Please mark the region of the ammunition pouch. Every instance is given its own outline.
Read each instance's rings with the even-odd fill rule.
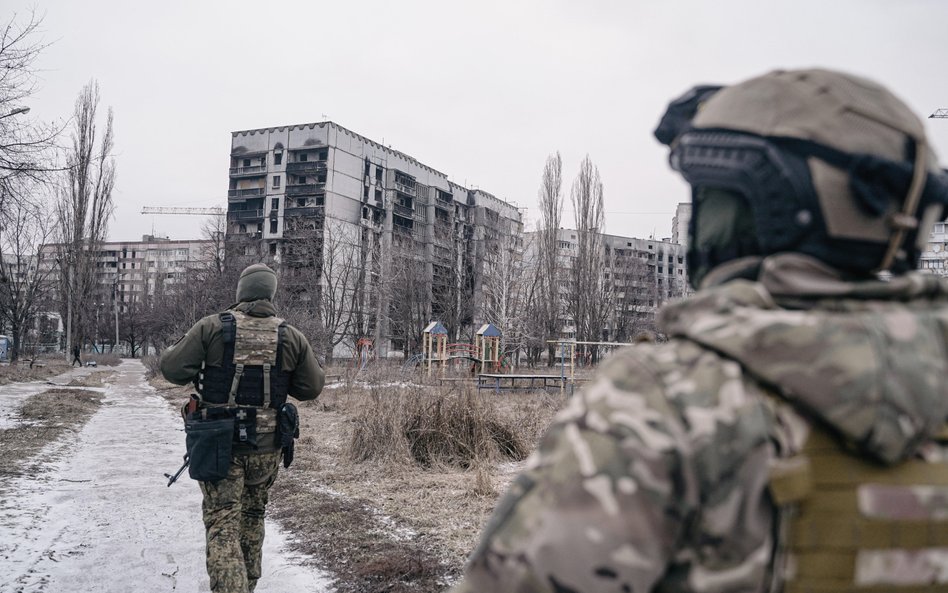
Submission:
[[[285,403],[278,409],[277,422],[277,444],[282,450],[284,467],[288,468],[292,462],[294,457],[295,439],[299,437],[299,418],[297,408],[291,403]]]
[[[185,423],[186,446],[190,462],[189,474],[192,479],[211,482],[220,480],[228,476],[232,455],[232,445],[235,429],[235,418],[231,415],[205,418],[198,414],[190,414]]]

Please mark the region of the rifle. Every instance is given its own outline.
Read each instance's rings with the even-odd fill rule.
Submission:
[[[188,454],[185,454],[183,458],[184,462],[180,468],[172,475],[172,474],[165,473],[164,476],[169,479],[167,486],[170,487],[180,476],[189,465],[190,461]]]

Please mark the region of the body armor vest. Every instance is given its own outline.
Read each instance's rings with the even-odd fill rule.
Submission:
[[[218,314],[222,324],[222,335],[224,350],[221,367],[205,367],[199,377],[197,388],[202,404],[213,406],[246,407],[279,409],[286,401],[290,375],[283,370],[283,336],[286,325],[284,320],[274,317],[254,317],[239,311],[229,311]]]
[[[945,576],[948,539],[948,462],[936,443],[932,443],[933,461],[913,458],[893,466],[884,466],[847,451],[822,429],[813,427],[800,454],[777,460],[771,472],[769,486],[774,501],[781,510],[782,519],[780,543],[787,560],[783,569],[784,593],[915,593],[948,590]]]

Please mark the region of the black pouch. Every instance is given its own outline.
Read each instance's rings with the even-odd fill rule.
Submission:
[[[283,466],[288,469],[294,458],[294,440],[299,437],[299,418],[297,408],[291,403],[285,403],[278,409],[277,422],[277,444],[281,447],[283,454]]]
[[[214,419],[190,419],[185,422],[186,446],[189,457],[189,474],[192,479],[211,482],[221,480],[227,476],[231,462],[232,454],[232,443],[234,436],[235,424],[233,416]]]

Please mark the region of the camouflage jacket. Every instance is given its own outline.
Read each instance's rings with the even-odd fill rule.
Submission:
[[[768,493],[768,470],[776,457],[792,454],[812,421],[825,425],[880,463],[894,463],[912,455],[940,429],[948,415],[948,359],[944,334],[948,323],[948,284],[932,276],[911,274],[888,281],[847,282],[817,261],[798,255],[781,255],[758,262],[758,281],[728,280],[664,309],[659,320],[668,343],[625,348],[603,364],[595,379],[562,410],[527,465],[497,506],[455,592],[743,592],[780,590],[779,514]]]

